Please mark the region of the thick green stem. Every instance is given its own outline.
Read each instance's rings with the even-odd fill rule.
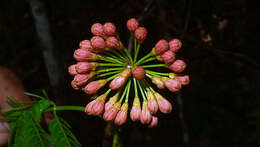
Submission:
[[[139,42],[136,48],[136,38],[135,40],[135,47],[136,49],[134,59],[134,64],[136,62],[140,48],[140,46]]]
[[[169,73],[162,73],[148,70],[145,70],[146,72],[152,75],[156,75],[165,76],[169,76]]]
[[[117,67],[115,68],[101,69],[97,70],[96,73],[108,72],[118,70],[122,70],[126,68],[121,68]]]
[[[83,111],[84,112],[85,111],[85,107],[79,106],[54,106],[56,107],[47,108],[49,109],[45,110],[45,112],[58,111],[68,110],[75,111]]]
[[[96,76],[97,78],[106,76],[114,74],[121,72],[123,71],[121,70],[119,71],[109,72],[102,74]]]
[[[122,73],[117,73],[119,74],[115,74],[115,75],[108,78],[107,77],[107,82],[113,79],[121,74]]]
[[[100,57],[100,60],[107,61],[107,62],[116,63],[124,65],[124,63],[116,59],[109,57]]]
[[[129,80],[128,84],[129,82],[129,85],[127,91],[125,102],[128,103],[129,94],[131,86],[131,82],[133,81]]]
[[[142,65],[141,67],[145,68],[158,67],[166,67],[166,65],[164,64],[156,64],[152,65]]]
[[[99,68],[100,67],[105,66],[103,67],[110,66],[119,66],[123,67],[127,65],[118,64],[104,63],[98,63]]]
[[[155,60],[157,59],[154,57],[150,57],[152,58],[149,58],[142,62],[142,64]]]
[[[149,52],[147,55],[142,58],[136,63],[134,64],[137,66],[143,63],[143,61],[151,56],[151,54]]]
[[[135,97],[138,97],[138,89],[136,81],[136,79],[137,78],[133,77],[134,83]]]

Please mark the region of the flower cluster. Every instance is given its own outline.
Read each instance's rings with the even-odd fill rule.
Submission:
[[[91,115],[103,115],[104,120],[109,121],[114,121],[114,124],[121,125],[127,122],[128,110],[130,110],[130,117],[133,121],[139,121],[143,124],[148,124],[149,127],[155,127],[158,123],[158,118],[157,116],[158,110],[164,113],[170,113],[172,110],[172,104],[155,90],[168,88],[167,89],[173,92],[179,91],[183,85],[189,84],[189,76],[180,74],[186,68],[186,63],[182,60],[176,59],[176,54],[180,49],[182,45],[181,41],[178,39],[172,39],[171,41],[163,40],[159,40],[147,55],[137,60],[141,45],[147,37],[147,30],[145,27],[141,27],[137,19],[133,18],[128,20],[126,25],[128,29],[134,37],[134,53],[132,54],[126,49],[120,40],[116,27],[113,23],[108,22],[103,25],[99,23],[92,24],[91,31],[94,36],[89,40],[84,40],[80,42],[79,49],[75,50],[74,57],[78,62],[68,67],[70,75],[75,76],[71,83],[72,87],[76,90],[82,89],[86,93],[90,95],[97,94],[100,89],[108,89],[94,100],[87,104],[85,110],[86,114]],[[157,68],[161,71],[163,69],[170,71],[165,73],[153,70]],[[129,109],[128,99],[132,102],[131,109]],[[155,63],[158,61],[164,63],[162,64]]]

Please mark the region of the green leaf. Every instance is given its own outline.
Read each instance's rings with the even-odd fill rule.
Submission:
[[[48,100],[40,100],[40,101],[33,105],[32,108],[32,113],[34,118],[37,123],[41,122],[40,121],[41,116],[44,111],[48,108],[49,108],[52,102]]]
[[[50,137],[48,135],[40,125],[40,123],[37,123],[34,119],[31,111],[26,111],[22,112],[19,118],[11,125],[12,127],[11,135],[13,138],[14,142],[15,143],[9,146],[16,147],[52,147],[52,145],[50,141]]]
[[[24,94],[30,96],[41,99],[47,99],[45,97],[35,94],[27,92],[24,92]]]
[[[78,141],[71,131],[70,130],[71,127],[69,125],[66,121],[59,117],[55,117],[51,122],[49,125],[49,130],[51,133],[51,140],[55,147],[81,147],[80,143]]]

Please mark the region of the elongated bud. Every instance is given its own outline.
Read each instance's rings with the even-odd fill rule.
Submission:
[[[79,62],[76,64],[76,68],[75,66],[77,73],[83,74],[81,73],[86,73],[92,70],[95,70],[98,65],[98,63],[96,62]]]
[[[109,22],[107,22],[102,26],[104,26],[103,29],[104,27],[104,32],[106,36],[112,36],[116,35],[116,27],[113,23]]]
[[[176,52],[180,51],[179,50],[182,46],[182,42],[178,39],[172,39],[169,43],[169,47],[171,51]]]
[[[181,89],[181,85],[180,81],[179,81],[176,79],[169,79],[165,81],[165,85],[170,91],[175,92],[179,91]]]
[[[148,108],[151,113],[152,114],[156,114],[156,113],[158,110],[158,104],[156,99],[153,93],[151,93],[153,92],[149,90],[147,91],[148,105],[147,103]]]
[[[141,67],[137,66],[139,67],[135,67],[132,69],[132,73],[136,79],[140,80],[144,79],[146,75],[146,71]]]
[[[117,113],[114,123],[117,125],[119,125],[119,126],[124,124],[125,122],[126,124],[127,118],[128,105],[129,104],[125,102],[122,106],[120,111]]]
[[[91,39],[91,44],[93,48],[93,51],[98,52],[103,51],[105,47],[105,41],[102,37],[98,36],[93,36]]]
[[[175,53],[169,50],[165,52],[161,55],[162,60],[167,64],[170,64],[174,62],[176,56]]]
[[[119,75],[119,76],[115,78],[111,81],[109,87],[111,88],[109,89],[116,90],[123,86],[127,79],[131,74],[131,69],[127,68]]]
[[[90,41],[88,40],[84,40],[80,42],[80,49],[85,49],[91,51],[93,50],[93,48]]]
[[[141,116],[140,115],[140,120],[142,124],[149,124],[151,122],[152,116],[150,112],[147,107],[147,102],[145,99],[143,102]]]
[[[190,82],[189,76],[187,75],[183,75],[185,76],[176,76],[176,78],[179,82],[180,80],[181,85],[188,85]]]
[[[147,32],[146,28],[142,27],[138,27],[135,31],[134,33],[135,37],[138,41],[140,43],[141,43],[145,40],[147,36]]]
[[[182,60],[177,60],[171,64],[169,68],[173,71],[176,72],[180,73],[180,72],[184,71],[184,70],[186,67],[186,63]]]
[[[85,113],[88,115],[90,115],[94,114],[93,107],[93,106],[96,102],[96,100],[94,100],[92,101],[86,105],[85,109]]]
[[[77,86],[83,86],[88,83],[91,78],[95,76],[95,72],[92,72],[88,74],[79,74],[75,75],[74,80],[73,80]]]
[[[165,86],[163,81],[158,77],[152,77],[152,83],[153,83],[160,89],[165,89]]]
[[[97,91],[105,85],[107,81],[105,80],[101,80],[103,79],[96,81],[94,81],[90,82],[84,89],[87,94],[93,94],[97,93]]]
[[[96,115],[101,115],[103,113],[104,109],[104,103],[106,99],[107,95],[108,94],[104,94],[100,95],[99,97],[97,97],[96,101],[93,105],[92,110],[93,108],[93,114]]]
[[[132,18],[128,20],[127,23],[127,27],[129,31],[134,32],[135,32],[135,30],[139,27],[139,23],[137,19],[133,18]]]
[[[152,120],[148,127],[151,128],[156,127],[158,124],[158,117],[154,116],[152,116]]]
[[[90,51],[83,49],[78,49],[76,50],[75,50],[74,54],[74,58],[78,61],[83,61],[81,62],[86,61],[95,61],[99,59],[99,56],[96,54],[90,52]]]
[[[133,120],[131,121],[135,121],[140,120],[141,110],[140,101],[138,97],[135,97],[134,99],[132,108],[130,114],[130,118]]]
[[[78,74],[76,70],[76,64],[72,65],[71,64],[68,68],[68,71],[70,75],[75,76],[77,74]]]
[[[114,104],[109,110],[105,111],[105,113],[103,115],[104,120],[109,121],[109,122],[114,120],[115,119],[117,114],[121,107],[121,102],[118,102]]]
[[[172,107],[171,103],[158,93],[156,91],[154,94],[157,100],[159,108],[162,113],[170,113],[172,111]]]
[[[120,44],[116,37],[112,36],[111,36],[107,38],[105,42],[106,44],[106,48],[114,49],[118,49],[120,46]]]
[[[104,29],[103,25],[99,23],[96,23],[92,25],[91,30],[92,34],[96,36],[99,36],[103,37],[105,35],[104,30]]]
[[[158,55],[162,54],[168,50],[169,48],[168,42],[165,40],[159,40],[153,49],[152,48],[151,54],[155,56]]]
[[[116,94],[112,97],[110,98],[108,102],[106,102],[105,107],[105,111],[107,111],[117,102],[119,95],[118,93]]]

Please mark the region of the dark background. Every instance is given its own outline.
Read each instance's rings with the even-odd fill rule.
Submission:
[[[174,104],[174,110],[170,115],[160,115],[158,128],[150,129],[138,123],[134,123],[129,120],[120,130],[120,139],[123,146],[136,147],[140,146],[165,147],[177,146],[204,147],[257,147],[258,132],[255,124],[260,117],[258,109],[260,105],[260,72],[259,51],[260,43],[259,39],[260,11],[258,1],[240,0],[148,0],[116,0],[112,1],[104,0],[49,0],[43,1],[44,6],[39,6],[39,12],[47,14],[54,46],[55,59],[59,68],[58,72],[61,79],[58,87],[52,87],[45,64],[46,60],[42,53],[45,47],[41,42],[36,31],[35,22],[31,9],[30,1],[16,0],[1,0],[0,5],[0,65],[11,68],[22,80],[27,91],[36,92],[46,88],[48,93],[62,105],[79,105],[84,106],[90,99],[82,92],[73,90],[70,85],[72,78],[67,73],[67,67],[75,62],[72,56],[80,41],[91,37],[90,28],[93,23],[110,21],[115,23],[123,43],[127,46],[129,33],[125,25],[127,20],[132,17],[142,18],[141,24],[148,28],[148,37],[144,43],[142,54],[147,53],[160,38],[168,39],[176,37],[182,39],[183,47],[177,57],[186,61],[188,66],[185,73],[190,75],[191,84],[183,88],[179,97],[183,101],[183,105],[178,105],[177,95],[172,96],[168,93],[170,101]],[[93,147],[102,146],[111,146],[112,138],[106,130],[106,122],[99,118],[75,112],[63,112],[65,119],[69,121],[75,134],[83,146]],[[183,112],[185,122],[181,121],[178,114]],[[190,140],[184,141],[184,134],[188,134]]]

